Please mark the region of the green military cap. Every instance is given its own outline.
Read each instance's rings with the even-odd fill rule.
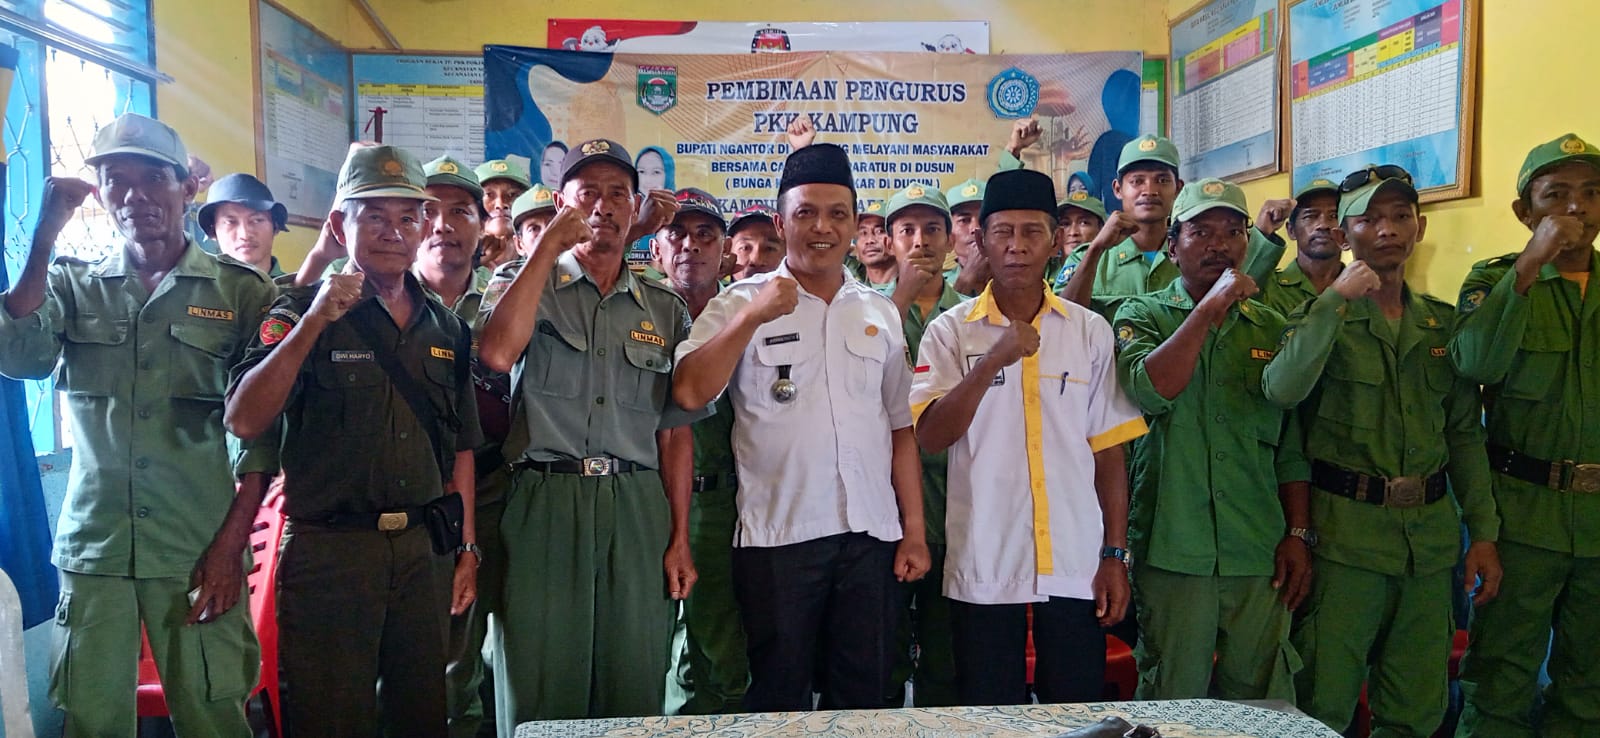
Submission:
[[[392,197],[431,201],[437,199],[427,194],[425,188],[427,179],[417,158],[406,150],[393,146],[355,143],[351,145],[339,173],[335,201]]]
[[[958,206],[970,203],[981,203],[983,199],[986,185],[984,181],[974,178],[958,184],[945,192],[946,201],[952,210]]]
[[[181,178],[188,178],[187,150],[175,130],[160,121],[135,113],[124,113],[95,133],[90,154],[84,161],[87,165],[96,166],[106,157],[119,154],[132,154],[154,159],[176,167]]]
[[[427,163],[423,167],[427,186],[441,185],[458,187],[471,193],[475,199],[482,200],[483,190],[475,173],[458,160],[445,155]]]
[[[1108,217],[1104,204],[1100,199],[1093,197],[1082,191],[1070,193],[1067,198],[1059,203],[1057,210],[1057,217],[1061,216],[1067,208],[1077,208],[1095,215],[1103,221]]]
[[[885,214],[885,202],[880,199],[868,199],[858,212],[857,217],[858,223],[861,218],[874,217],[883,218]]]
[[[545,185],[536,183],[529,189],[520,195],[513,201],[511,209],[511,220],[514,228],[518,225],[520,220],[523,216],[537,213],[546,210],[554,210],[557,206],[554,196],[555,191]]]
[[[1367,178],[1361,185],[1347,191],[1342,188],[1338,211],[1338,218],[1341,223],[1349,216],[1365,214],[1372,199],[1380,190],[1387,188],[1402,192],[1414,204],[1419,203],[1418,194],[1412,183],[1411,175],[1400,167],[1393,165],[1376,166],[1370,165],[1346,178],[1347,184],[1365,171]],[[1383,173],[1391,176],[1384,177]]]
[[[1134,163],[1145,161],[1154,161],[1178,169],[1180,157],[1176,145],[1167,137],[1150,134],[1145,134],[1127,143],[1123,148],[1119,158],[1117,171],[1119,175]]]
[[[476,168],[475,173],[480,184],[486,184],[495,179],[508,179],[519,184],[525,188],[531,187],[531,181],[529,177],[517,163],[504,159],[495,159],[484,162]]]
[[[1326,178],[1316,178],[1305,184],[1294,193],[1294,198],[1298,200],[1312,194],[1324,192],[1335,194],[1339,192],[1338,184]]]
[[[1525,192],[1532,179],[1545,169],[1569,161],[1580,161],[1600,169],[1600,149],[1573,133],[1568,133],[1558,138],[1534,147],[1528,154],[1519,172],[1517,183],[1517,190],[1520,195]]]
[[[885,216],[887,222],[892,222],[897,214],[910,207],[917,206],[928,206],[938,211],[948,220],[950,216],[950,210],[945,197],[939,190],[925,187],[920,184],[912,184],[892,196],[888,202]]]
[[[1173,217],[1179,222],[1186,222],[1207,211],[1216,208],[1224,208],[1249,217],[1245,195],[1239,186],[1219,179],[1208,178],[1187,185],[1178,193],[1173,206]]]

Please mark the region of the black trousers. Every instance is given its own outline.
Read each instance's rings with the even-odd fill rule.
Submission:
[[[743,709],[754,712],[811,710],[814,684],[822,684],[821,709],[856,709],[881,708],[894,663],[895,631],[901,594],[892,570],[897,545],[859,533],[847,533],[785,546],[734,548],[732,559],[733,585],[747,639],[751,681],[744,698]]]
[[[1026,685],[1027,608],[1026,604],[980,605],[951,600],[951,607],[958,689],[963,705],[1026,704],[1030,701]],[[1048,602],[1032,603],[1035,653],[1035,690],[1041,703],[1091,702],[1102,699],[1105,667],[1105,633],[1097,621],[1094,601],[1051,597]]]

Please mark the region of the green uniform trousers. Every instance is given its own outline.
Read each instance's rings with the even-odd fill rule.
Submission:
[[[446,733],[445,672],[453,557],[433,554],[428,533],[421,526],[394,532],[324,528],[291,518],[286,525],[278,573],[279,642],[284,721],[287,736],[412,736],[436,738]]]
[[[497,611],[503,581],[505,557],[499,530],[504,504],[502,499],[476,507],[475,530],[477,544],[484,554],[477,572],[477,600],[467,613],[452,617],[450,626],[449,661],[446,670],[446,681],[449,725],[451,738],[469,738],[478,734],[480,726],[485,722],[484,703],[480,695],[486,671],[482,652],[487,633],[489,615]],[[502,468],[480,481],[480,490],[492,484],[509,485],[509,473]]]
[[[699,579],[684,607],[684,619],[687,629],[687,649],[693,694],[680,711],[684,714],[714,714],[739,712],[749,679],[746,641],[732,585],[731,553],[737,514],[735,489],[712,489],[695,493],[690,511],[690,543]]]
[[[1313,587],[1291,637],[1305,664],[1296,681],[1299,708],[1340,733],[1351,723],[1364,680],[1372,719],[1372,738],[1427,737],[1437,729],[1446,714],[1448,666],[1455,626],[1452,610],[1453,573],[1449,568],[1423,574],[1390,576],[1316,557]]]
[[[1161,700],[1211,698],[1227,700],[1295,700],[1294,675],[1301,667],[1300,658],[1290,642],[1291,614],[1280,602],[1269,576],[1200,576],[1177,573],[1144,564],[1134,565],[1133,587],[1141,636],[1135,651],[1139,672],[1136,700]]]
[[[1505,575],[1498,598],[1476,609],[1469,648],[1462,665],[1461,682],[1466,706],[1456,735],[1490,738],[1515,738],[1536,735],[1559,738],[1595,735],[1600,725],[1600,558],[1584,558],[1502,540],[1497,546]],[[1538,673],[1548,651],[1551,683],[1543,696],[1543,709],[1537,710]]]
[[[209,736],[251,736],[242,703],[259,681],[260,652],[250,619],[248,593],[243,591],[237,605],[212,623],[185,625],[190,605],[186,593],[191,589],[187,577],[140,579],[128,577],[83,574],[62,570],[56,614],[50,697],[65,713],[65,736],[136,736],[136,694],[141,622],[145,627],[175,731],[180,735]]]
[[[500,527],[506,555],[503,600],[490,635],[495,654],[496,715],[498,735],[509,738],[518,723],[533,720],[656,715],[662,711],[676,607],[666,594],[662,559],[669,537],[670,513],[659,475],[654,471],[591,477],[520,470],[513,478]]]
[[[898,627],[896,649],[897,661],[885,706],[895,709],[904,705],[904,685],[909,678],[913,685],[912,701],[915,707],[941,707],[961,704],[957,689],[950,602],[942,593],[946,545],[929,544],[931,566],[925,577],[902,588],[905,596]]]

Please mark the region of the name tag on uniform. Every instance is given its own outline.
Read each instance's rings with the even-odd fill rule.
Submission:
[[[789,333],[768,337],[764,339],[764,345],[773,346],[786,344],[800,341],[799,333]]]
[[[194,317],[223,321],[230,321],[234,320],[235,315],[234,311],[214,308],[209,308],[190,304],[187,308],[187,314]]]
[[[1250,352],[1251,359],[1267,361],[1273,358],[1275,352],[1273,351],[1259,348],[1252,348]]]
[[[1433,357],[1443,357],[1447,355],[1447,351],[1445,347],[1435,347],[1430,349],[1430,352]]]
[[[454,360],[455,355],[453,350],[439,347],[430,347],[430,353],[432,357],[450,360]]]
[[[374,352],[370,350],[335,350],[331,352],[331,361],[338,363],[361,362],[370,362],[375,360]]]
[[[630,338],[635,341],[651,344],[660,347],[665,347],[666,343],[664,337],[643,331],[633,329],[630,333]]]
[[[975,355],[967,355],[967,369],[969,373],[976,368],[976,366],[983,357],[982,353]],[[991,386],[1001,386],[1005,384],[1005,371],[1003,367],[995,376],[991,382]]]

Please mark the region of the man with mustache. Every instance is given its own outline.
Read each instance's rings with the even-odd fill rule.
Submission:
[[[273,253],[273,244],[276,232],[287,232],[287,208],[275,201],[270,189],[251,174],[235,173],[223,177],[210,187],[207,202],[198,209],[197,222],[205,234],[216,241],[222,253],[249,265],[275,279],[285,275]]]
[[[956,263],[954,270],[946,270],[945,279],[958,294],[975,297],[986,285],[991,275],[979,244],[979,216],[985,190],[985,182],[977,179],[970,179],[947,190],[945,196],[952,215],[951,244]]]
[[[422,236],[424,202],[431,202],[421,164],[409,152],[390,146],[355,144],[340,169],[331,229],[351,256],[348,265],[318,284],[288,291],[269,310],[243,360],[232,370],[225,421],[243,440],[282,430],[285,530],[277,576],[279,640],[286,734],[438,736],[447,731],[446,652],[450,615],[464,615],[474,600],[479,559],[474,526],[474,449],[481,441],[469,370],[470,330],[464,321],[428,295],[411,271]],[[460,547],[443,552],[424,525],[432,505],[460,505]]]
[[[1266,402],[1259,379],[1286,324],[1282,315],[1249,297],[1257,291],[1252,279],[1238,271],[1249,243],[1245,195],[1239,186],[1208,178],[1191,184],[1176,197],[1167,253],[1181,276],[1164,290],[1123,300],[1115,317],[1119,379],[1151,423],[1151,433],[1134,447],[1129,534],[1140,637],[1136,651],[1141,676],[1135,699],[1273,699],[1294,702],[1294,654],[1289,644],[1290,616],[1309,590],[1311,542],[1306,460],[1296,414]]]
[[[1343,250],[1333,232],[1338,228],[1337,213],[1339,196],[1337,184],[1328,179],[1314,179],[1295,194],[1288,224],[1291,236],[1297,243],[1296,259],[1261,285],[1262,291],[1256,298],[1286,316],[1303,303],[1316,297],[1337,278],[1343,268]]]
[[[1446,351],[1454,309],[1446,302],[1412,291],[1405,283],[1405,266],[1426,227],[1409,173],[1397,166],[1381,165],[1358,170],[1341,181],[1338,236],[1348,242],[1355,259],[1321,295],[1296,309],[1262,380],[1266,399],[1286,409],[1299,407],[1311,469],[1311,519],[1319,541],[1313,550],[1316,573],[1303,615],[1295,625],[1291,641],[1305,663],[1295,682],[1299,708],[1339,732],[1348,726],[1365,681],[1375,729],[1387,735],[1427,736],[1437,728],[1447,708],[1447,669],[1454,632],[1452,570],[1461,555],[1461,526],[1464,521],[1470,541],[1465,557],[1465,587],[1479,606],[1497,596],[1502,573],[1496,550],[1499,525],[1485,445],[1478,384],[1455,373]]]
[[[890,295],[894,293],[897,268],[894,254],[889,247],[884,214],[884,201],[872,198],[866,204],[862,212],[858,215],[853,254],[854,263],[852,267],[856,277],[882,294]]]
[[[687,649],[693,693],[682,709],[683,714],[738,713],[749,681],[746,642],[733,589],[731,554],[737,519],[736,496],[737,489],[731,435],[734,415],[730,401],[725,393],[715,401],[715,413],[693,424],[695,473],[689,523],[690,544],[699,577],[691,595],[685,600],[683,618],[687,631]],[[720,291],[720,260],[724,238],[723,219],[716,199],[704,190],[685,188],[675,195],[679,207],[672,223],[658,231],[652,248],[657,261],[664,267],[667,283],[686,301],[691,318],[697,318]]]
[[[1600,148],[1571,132],[1532,148],[1520,169],[1512,212],[1532,233],[1523,250],[1476,264],[1461,288],[1451,357],[1464,376],[1486,385],[1488,445],[1496,502],[1503,518],[1500,551],[1506,576],[1500,599],[1477,609],[1461,676],[1466,705],[1458,736],[1579,736],[1594,730],[1595,684],[1600,678],[1600,629],[1594,616],[1600,600],[1600,466],[1600,373],[1593,368],[1600,351],[1600,288],[1595,281],[1600,265],[1595,246],[1600,227]],[[1551,682],[1539,706],[1538,676],[1547,652]]]
[[[813,685],[821,681],[823,709],[881,708],[894,663],[892,647],[900,600],[896,581],[914,581],[928,570],[919,466],[907,397],[911,376],[895,303],[848,274],[843,263],[855,223],[855,193],[848,155],[835,144],[814,144],[790,153],[779,184],[777,228],[788,251],[780,269],[736,283],[710,302],[679,349],[674,392],[681,405],[707,403],[727,389],[735,415],[733,445],[739,480],[737,529],[733,544],[733,581],[748,642],[751,681],[742,706],[749,711],[811,710]]]
[[[512,205],[517,197],[531,188],[532,184],[526,172],[513,160],[495,159],[479,164],[474,173],[483,191],[482,203],[487,215],[483,227],[484,236],[478,263],[492,271],[515,256],[515,236],[511,216]]]
[[[673,403],[673,349],[688,335],[689,313],[683,299],[661,284],[643,280],[625,267],[626,236],[641,202],[632,158],[619,143],[597,138],[571,147],[564,161],[557,213],[539,236],[527,261],[510,278],[485,320],[479,356],[492,371],[518,371],[513,416],[504,456],[516,467],[501,526],[507,561],[503,597],[494,632],[497,731],[508,738],[518,723],[531,720],[659,714],[662,710],[677,600],[688,597],[696,579],[688,533],[693,477],[693,440],[689,425],[710,413],[703,403],[689,411]]]
[[[949,451],[948,543],[943,589],[951,604],[959,696],[963,705],[1026,704],[1027,608],[1032,607],[1036,654],[1035,686],[1041,703],[1082,702],[1101,698],[1106,654],[1104,629],[1123,619],[1129,596],[1126,547],[1127,489],[1123,444],[1146,433],[1145,423],[1117,383],[1112,334],[1104,319],[1047,291],[1043,275],[1055,245],[1055,188],[1047,174],[1011,169],[989,178],[983,203],[981,243],[994,274],[984,292],[935,318],[921,341],[912,393],[918,443],[925,452]]]
[[[1149,293],[1165,287],[1179,276],[1178,269],[1165,257],[1168,220],[1175,197],[1184,185],[1178,174],[1179,154],[1175,145],[1165,137],[1147,134],[1125,144],[1119,158],[1117,178],[1113,181],[1113,191],[1126,209],[1110,213],[1096,238],[1068,253],[1062,273],[1069,275],[1060,294],[1070,301],[1093,308],[1108,318],[1114,314],[1117,302],[1128,296]],[[1286,246],[1276,234],[1293,206],[1293,201],[1275,200],[1264,203],[1253,230],[1243,271],[1259,284],[1271,276]]]
[[[774,222],[775,211],[763,205],[755,204],[735,214],[728,228],[728,235],[732,242],[732,250],[737,263],[732,278],[736,281],[775,270],[783,259],[783,242],[778,236]]]
[[[242,703],[258,681],[259,654],[247,604],[243,558],[266,481],[262,474],[247,475],[236,494],[224,429],[222,396],[228,369],[241,355],[276,291],[264,274],[230,258],[207,255],[185,234],[185,201],[194,192],[184,146],[172,127],[130,112],[98,130],[85,163],[96,173],[98,186],[71,178],[48,178],[27,261],[14,287],[0,295],[0,373],[16,378],[42,378],[55,371],[75,435],[72,469],[52,553],[60,577],[50,698],[63,710],[68,735],[132,735],[136,730],[135,697],[141,625],[148,637],[176,730],[183,735],[250,736]],[[122,242],[98,263],[50,257],[54,241],[91,192],[114,221]]]

